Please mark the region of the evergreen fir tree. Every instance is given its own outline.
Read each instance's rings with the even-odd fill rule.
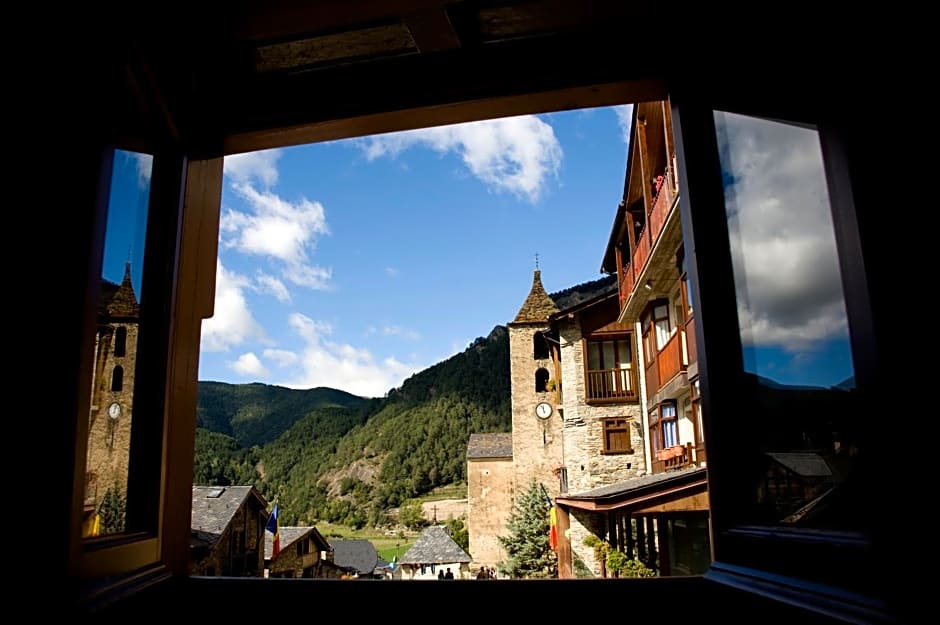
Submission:
[[[510,558],[498,565],[499,573],[512,578],[557,578],[557,557],[549,543],[549,518],[550,500],[544,486],[533,479],[526,490],[515,502],[507,526],[510,535],[498,539]]]
[[[126,500],[119,485],[115,483],[112,487],[107,490],[103,497],[98,509],[98,513],[101,518],[101,534],[123,532],[125,528]]]

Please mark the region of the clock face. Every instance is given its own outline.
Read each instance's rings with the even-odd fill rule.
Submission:
[[[552,406],[548,403],[544,402],[540,402],[536,407],[536,415],[540,418],[544,419],[549,417],[552,413]]]
[[[121,407],[119,403],[115,402],[109,406],[108,410],[109,418],[116,419],[120,416],[121,412]]]

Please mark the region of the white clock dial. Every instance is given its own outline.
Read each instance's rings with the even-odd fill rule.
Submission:
[[[109,418],[116,419],[120,416],[121,412],[121,407],[119,403],[115,402],[109,406],[108,410]]]
[[[549,417],[552,413],[552,406],[548,403],[544,402],[540,402],[536,407],[536,415],[540,418],[544,419]]]

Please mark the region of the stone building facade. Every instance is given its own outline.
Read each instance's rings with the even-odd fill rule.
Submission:
[[[91,518],[98,509],[109,490],[122,499],[126,498],[133,411],[133,398],[140,312],[138,300],[132,283],[130,263],[126,263],[123,280],[119,286],[105,280],[102,285],[95,345],[95,364],[89,420],[86,465],[86,490],[85,503],[86,517]],[[102,527],[100,532],[106,532],[114,528]]]
[[[505,558],[505,552],[497,537],[503,535],[510,516],[513,499],[513,433],[475,433],[470,436],[467,452],[468,503],[467,526],[469,541],[469,551],[473,558],[474,567],[478,570],[481,566],[494,567]]]
[[[513,478],[516,490],[523,492],[533,480],[544,485],[550,497],[559,494],[559,485],[553,478],[553,470],[563,463],[563,424],[555,405],[555,395],[550,389],[550,380],[555,377],[550,345],[543,335],[550,330],[549,317],[560,310],[542,286],[540,270],[535,269],[531,290],[514,320],[507,325],[509,334],[513,448]],[[545,412],[540,412],[540,404]]]
[[[540,270],[536,269],[529,293],[514,320],[509,324],[512,425],[512,434],[473,434],[468,445],[468,533],[475,566],[495,566],[506,558],[497,538],[505,533],[515,493],[524,491],[533,480],[542,485],[550,498],[618,483],[646,474],[648,446],[644,436],[642,372],[635,354],[635,326],[616,322],[619,309],[615,290],[560,310],[542,286]],[[573,557],[583,562],[594,575],[601,575],[601,566],[583,540],[590,534],[605,535],[607,527],[593,527],[599,516],[572,513],[567,533]],[[632,378],[618,368],[591,373],[586,352],[617,339],[623,362],[617,362]],[[598,397],[587,386],[598,375],[631,380],[633,394]],[[610,444],[614,435],[618,445]]]
[[[210,576],[262,577],[264,573],[265,539],[265,526],[268,519],[267,502],[253,486],[193,486],[192,495],[190,555],[190,575]]]
[[[563,486],[566,492],[582,492],[628,480],[646,474],[646,441],[643,435],[642,388],[641,377],[636,377],[637,395],[626,399],[616,398],[600,401],[591,398],[586,372],[591,368],[584,353],[591,341],[602,343],[616,337],[625,340],[621,345],[631,347],[630,360],[625,365],[635,370],[640,369],[632,353],[634,342],[631,324],[619,324],[614,321],[618,312],[616,293],[609,293],[569,308],[553,316],[553,326],[558,338],[559,365],[564,388],[560,410],[563,414],[564,472]],[[606,527],[591,527],[597,520],[596,516],[580,515],[575,512],[571,516],[568,532],[572,553],[596,575],[601,575],[600,563],[595,561],[592,548],[583,544],[589,534],[604,535]],[[604,440],[615,427],[618,434],[629,436],[629,450],[611,450]]]

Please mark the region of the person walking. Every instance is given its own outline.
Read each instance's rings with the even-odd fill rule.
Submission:
[[[450,567],[448,567],[444,576],[444,579],[454,579],[454,575]]]

